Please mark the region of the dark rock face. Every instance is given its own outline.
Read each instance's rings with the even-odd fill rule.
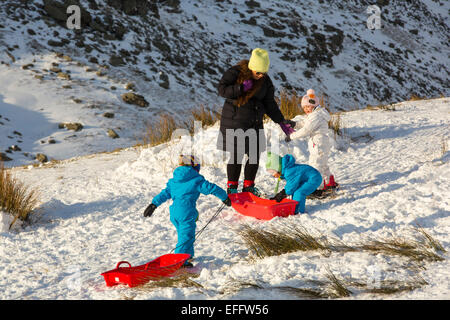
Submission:
[[[137,15],[144,16],[148,14],[149,12],[159,18],[159,13],[158,8],[155,1],[139,0],[107,0],[108,5],[112,6],[116,9],[121,11],[128,15]]]
[[[93,63],[111,66],[109,76],[119,72],[138,84],[141,92],[150,92],[154,89],[172,91],[166,96],[180,102],[173,95],[188,96],[193,101],[198,99],[216,104],[222,104],[215,87],[225,70],[242,59],[248,59],[253,45],[268,49],[271,58],[270,73],[277,89],[289,88],[304,94],[303,90],[312,87],[330,96],[330,102],[337,106],[342,100],[352,100],[353,106],[359,105],[389,103],[405,100],[418,93],[425,97],[448,95],[449,58],[445,48],[450,32],[445,12],[439,13],[436,7],[443,4],[444,0],[411,0],[405,1],[371,0],[307,0],[294,3],[288,0],[272,1],[246,0],[239,3],[227,0],[209,1],[207,9],[204,2],[198,1],[189,6],[179,0],[43,0],[43,5],[21,0],[8,0],[0,8],[0,16],[7,20],[0,24],[0,30],[8,29],[8,19],[26,22],[38,11],[48,26],[47,30],[33,28],[31,23],[17,34],[41,43],[46,48],[63,52],[79,51],[77,57]],[[66,24],[68,5],[82,3],[82,29],[69,33]],[[381,10],[381,30],[369,30],[366,25],[368,17],[367,7],[376,4]],[[167,105],[163,99],[153,99],[153,107],[157,109]],[[16,54],[11,47],[5,52],[13,62]],[[220,20],[220,24],[212,23],[214,17]],[[63,79],[71,78],[60,74]]]
[[[76,131],[81,131],[83,129],[83,125],[80,123],[60,123],[58,126],[60,129],[65,128],[68,130],[72,130],[78,132]]]
[[[6,153],[0,152],[0,161],[4,161],[4,162],[8,161],[12,161],[12,159],[5,154]]]
[[[36,160],[37,160],[42,163],[44,163],[48,162],[48,158],[45,154],[39,153],[37,154],[36,155]]]
[[[82,27],[84,26],[88,26],[92,23],[92,18],[89,12],[83,8],[79,1],[75,0],[65,0],[64,2],[60,2],[53,0],[44,0],[44,6],[43,8],[48,16],[56,20],[60,24],[65,26],[67,20],[69,16],[66,11],[68,7],[72,5],[76,5],[80,7],[81,13],[81,23]]]
[[[128,92],[130,93],[125,93],[121,96],[124,102],[129,104],[133,104],[142,107],[148,107],[149,104],[142,95],[134,94],[136,93]]]

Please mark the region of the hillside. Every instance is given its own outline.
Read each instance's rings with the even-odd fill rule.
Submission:
[[[271,62],[270,74],[277,89],[295,90],[301,94],[310,87],[327,98],[331,111],[361,109],[367,106],[407,101],[413,95],[429,98],[449,95],[448,80],[449,69],[448,22],[449,2],[439,0],[375,1],[381,10],[381,29],[370,30],[367,26],[369,1],[229,1],[161,0],[157,1],[89,0],[46,0],[28,1],[12,0],[1,3],[0,10],[0,73],[1,77],[0,106],[0,131],[9,138],[1,140],[0,151],[16,145],[29,156],[16,155],[8,166],[32,163],[36,154],[41,153],[58,160],[79,155],[131,146],[137,142],[147,125],[155,121],[157,115],[166,112],[182,120],[191,108],[202,104],[219,111],[223,100],[216,94],[216,85],[225,69],[248,56],[254,47],[269,49]],[[69,30],[66,25],[68,14],[64,11],[71,3],[81,6],[81,29]],[[9,119],[9,109],[20,106],[22,116],[37,124],[29,133],[16,119]],[[81,132],[65,134],[56,126],[63,122],[81,123],[85,128]],[[131,92],[141,95],[145,99],[140,106],[124,103],[120,95]],[[72,141],[85,139],[85,148],[74,150]],[[119,135],[113,140],[104,138],[111,128]],[[64,148],[57,148],[60,141],[65,141]],[[27,137],[18,137],[16,131]]]
[[[159,207],[151,218],[143,219],[142,212],[151,200],[165,185],[176,165],[171,159],[188,145],[189,140],[179,140],[151,148],[130,148],[115,152],[81,157],[37,167],[14,168],[12,172],[21,180],[39,188],[42,203],[41,212],[29,225],[16,226],[11,232],[7,230],[9,217],[0,212],[0,299],[300,299],[291,288],[318,287],[327,280],[327,271],[349,283],[351,294],[344,299],[448,299],[450,295],[449,235],[450,231],[449,201],[450,175],[449,156],[450,98],[429,100],[404,102],[381,109],[366,109],[341,113],[342,135],[337,137],[330,161],[331,168],[341,186],[336,197],[324,200],[307,200],[307,213],[286,218],[277,218],[266,222],[243,216],[230,208],[225,209],[208,227],[196,244],[196,266],[199,276],[186,283],[164,287],[147,286],[133,289],[123,287],[107,288],[100,273],[114,268],[118,261],[127,260],[133,265],[142,264],[170,251],[176,245],[176,232],[169,219],[170,201]],[[440,243],[446,252],[436,251],[443,261],[424,261],[413,263],[408,258],[381,253],[301,251],[259,259],[250,259],[252,253],[240,237],[238,232],[246,225],[265,230],[287,226],[303,227],[314,235],[337,239],[349,245],[356,245],[371,240],[396,239],[417,239],[420,235],[414,227],[419,226]],[[225,166],[213,152],[218,125],[198,133],[192,139],[196,154],[207,160],[200,171],[207,179],[223,187],[226,180]],[[356,282],[374,286],[396,281],[408,283],[412,278],[418,287],[387,294],[365,292]],[[198,230],[204,226],[220,205],[220,201],[212,196],[201,196],[197,204],[200,215]],[[307,161],[307,141],[294,141],[282,147],[282,153],[292,153],[300,164]],[[267,194],[273,193],[275,182],[261,167],[255,183]],[[268,122],[267,134],[279,133],[279,127]]]

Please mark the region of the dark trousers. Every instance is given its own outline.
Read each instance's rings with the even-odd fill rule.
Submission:
[[[230,159],[229,163],[227,165],[227,171],[228,181],[239,181],[240,174],[242,169],[243,153],[240,158],[236,153]],[[257,156],[257,163],[252,162],[251,164],[248,158],[244,166],[244,180],[255,180],[255,179],[259,166],[260,153]]]
[[[232,130],[227,136],[228,131],[222,130],[218,140],[220,148],[225,151],[230,152],[230,158],[227,167],[227,171],[228,181],[239,181],[239,179],[245,154],[247,155],[247,159],[244,165],[244,180],[254,181],[259,167],[260,154],[265,148],[265,137],[263,129],[254,129],[250,128],[245,130],[239,129]]]

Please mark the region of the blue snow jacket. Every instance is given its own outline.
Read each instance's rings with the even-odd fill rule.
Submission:
[[[196,208],[196,202],[201,194],[207,195],[212,194],[216,196],[223,201],[228,198],[226,191],[214,184],[209,182],[193,168],[190,166],[180,166],[175,169],[173,173],[173,178],[169,179],[166,186],[158,195],[153,198],[152,203],[158,207],[169,199],[173,200],[170,210],[170,219],[176,228],[178,235],[178,243],[174,253],[189,253],[193,258],[194,254],[193,244],[195,237],[196,220],[198,216],[198,212]]]
[[[285,191],[287,195],[292,195],[294,200],[299,202],[296,208],[296,213],[305,213],[305,208],[306,196],[312,193],[320,186],[322,179],[320,172],[311,166],[304,164],[295,164],[295,158],[289,154],[282,157],[282,164],[281,179],[286,179]]]

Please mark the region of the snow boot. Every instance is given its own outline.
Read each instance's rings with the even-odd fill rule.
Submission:
[[[327,184],[325,180],[324,181],[324,190],[329,189],[334,189],[338,188],[339,185],[335,182],[334,177],[335,176],[331,175],[330,174],[329,181]]]
[[[238,187],[238,181],[228,181],[227,184],[227,194],[231,194],[238,193],[237,189]]]
[[[182,268],[192,268],[194,267],[192,263],[188,260],[186,260],[186,261],[182,266]]]
[[[255,187],[254,182],[253,180],[244,180],[244,185],[242,191],[243,192],[250,192],[259,197],[261,196],[261,192]]]
[[[313,198],[319,198],[323,196],[324,192],[324,190],[322,189],[318,189],[316,190],[309,195],[310,196]]]

